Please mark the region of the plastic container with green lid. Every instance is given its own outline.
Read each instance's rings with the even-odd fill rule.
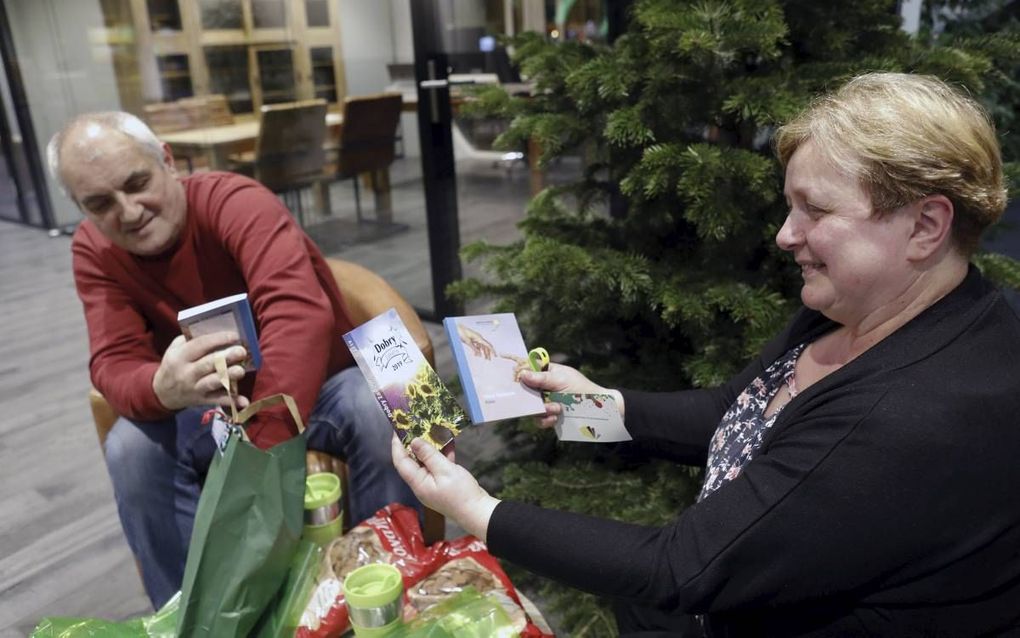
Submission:
[[[370,564],[358,568],[349,573],[344,580],[343,589],[346,604],[350,614],[350,621],[356,635],[365,638],[375,638],[386,635],[402,623],[403,582],[400,571],[394,566],[387,564]]]
[[[341,484],[339,477],[335,474],[326,472],[307,475],[304,498],[304,507],[305,511],[303,537],[320,545],[325,545],[341,534],[342,529]]]

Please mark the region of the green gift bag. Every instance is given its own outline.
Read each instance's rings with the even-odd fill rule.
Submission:
[[[284,581],[302,532],[306,442],[303,436],[297,436],[268,450],[260,450],[249,442],[240,427],[262,408],[282,403],[287,406],[300,431],[303,425],[293,400],[287,395],[276,395],[253,403],[240,414],[232,407],[232,422],[222,455],[215,455],[199,500],[184,574],[177,632],[179,637],[204,636],[216,637],[248,635]],[[220,379],[226,379],[224,363]]]

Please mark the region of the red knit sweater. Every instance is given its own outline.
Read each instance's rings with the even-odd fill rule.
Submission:
[[[215,172],[199,174],[183,179],[187,201],[187,219],[177,246],[160,257],[139,257],[112,245],[88,219],[80,224],[72,242],[73,268],[77,290],[83,303],[90,341],[92,382],[118,413],[135,420],[156,420],[172,414],[158,400],[151,385],[163,352],[180,332],[175,316],[182,309],[240,292],[248,292],[256,322],[263,361],[261,368],[242,382],[241,392],[253,400],[282,391],[294,397],[303,419],[308,419],[324,379],[352,363],[351,355],[342,342],[342,334],[353,327],[342,308],[339,291],[321,252],[298,226],[277,197],[255,181],[239,175]],[[289,438],[296,430],[284,408],[264,411],[252,420],[247,433],[258,446],[266,448]]]

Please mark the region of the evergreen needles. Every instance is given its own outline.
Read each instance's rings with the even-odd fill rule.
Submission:
[[[1020,151],[1014,118],[1020,84],[1020,49],[1015,20],[973,27],[961,34],[910,36],[900,30],[896,2],[873,0],[831,3],[808,0],[702,0],[685,4],[669,0],[635,0],[630,29],[611,46],[550,42],[530,32],[514,39],[516,65],[537,84],[533,98],[511,98],[496,87],[485,89],[466,111],[507,118],[512,123],[496,144],[505,149],[527,150],[529,141],[540,149],[542,163],[567,155],[579,158],[582,176],[574,183],[552,185],[532,200],[521,226],[524,239],[507,247],[478,243],[464,249],[465,260],[482,260],[484,277],[456,283],[448,292],[462,298],[495,297],[497,311],[515,311],[530,345],[544,345],[604,385],[655,390],[710,386],[738,371],[768,337],[778,331],[798,304],[799,270],[773,243],[786,211],[781,191],[783,174],[769,147],[770,132],[820,93],[863,71],[892,70],[928,73],[962,84],[985,101],[999,124],[1007,160],[1015,160]],[[683,466],[618,462],[597,446],[556,445],[551,434],[506,428],[509,454],[491,464],[503,470],[503,497],[648,524],[659,524],[673,518],[693,496],[696,476]],[[564,635],[614,635],[607,608],[598,608],[591,597],[559,590],[550,600],[562,613]],[[998,281],[1020,288],[1020,264],[1003,256],[983,255],[975,261]],[[1015,163],[1006,172],[1020,177]]]

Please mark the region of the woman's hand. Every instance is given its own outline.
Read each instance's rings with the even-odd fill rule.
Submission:
[[[623,419],[624,413],[624,400],[621,393],[617,390],[606,388],[594,383],[577,370],[569,366],[553,363],[544,372],[521,371],[519,377],[526,386],[545,392],[552,392],[590,394],[608,394],[612,396]],[[562,412],[562,404],[551,402],[545,402],[546,415],[538,418],[540,427],[547,428],[551,427],[555,424]]]
[[[412,440],[411,449],[418,461],[406,451],[395,434],[390,445],[395,468],[423,504],[454,520],[465,530],[485,542],[489,520],[499,501],[487,493],[467,470],[452,461],[452,450],[448,459],[431,445],[418,438]]]

